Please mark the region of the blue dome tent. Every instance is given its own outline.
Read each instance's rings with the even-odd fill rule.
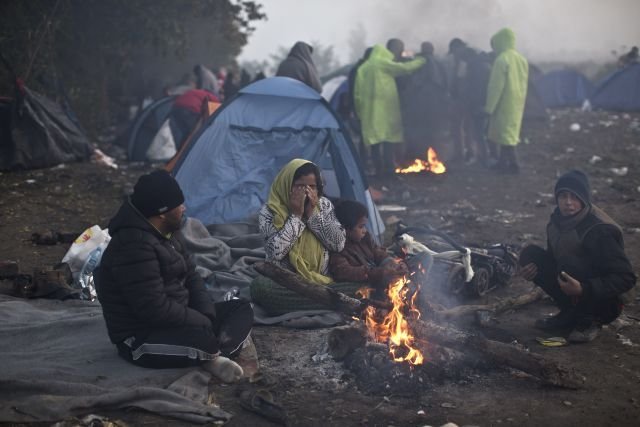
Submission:
[[[574,70],[557,70],[546,73],[535,81],[535,85],[545,107],[549,108],[580,107],[585,100],[588,99],[593,89],[591,82],[582,74]]]
[[[187,215],[197,218],[206,225],[244,221],[255,215],[266,200],[272,181],[283,166],[293,158],[303,158],[314,162],[321,168],[327,196],[357,200],[368,207],[370,230],[377,239],[384,231],[384,225],[370,196],[367,183],[348,135],[327,102],[315,91],[299,81],[284,77],[273,77],[258,81],[241,89],[237,95],[218,109],[180,153],[172,171],[184,192]]]
[[[640,64],[632,64],[616,71],[604,78],[594,91],[590,101],[593,107],[606,110],[621,111],[640,111]]]

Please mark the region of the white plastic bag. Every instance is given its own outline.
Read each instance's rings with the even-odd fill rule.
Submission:
[[[83,232],[73,243],[61,261],[68,264],[72,273],[75,274],[80,272],[90,253],[95,249],[101,247],[103,251],[108,244],[111,238],[107,229],[102,230],[99,225],[94,225]]]

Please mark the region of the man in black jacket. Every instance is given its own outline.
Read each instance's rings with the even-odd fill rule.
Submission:
[[[226,357],[238,352],[249,334],[253,320],[253,312],[249,302],[239,299],[218,303],[212,301],[184,248],[179,231],[184,211],[184,196],[176,180],[167,171],[159,170],[140,177],[131,196],[125,201],[108,225],[112,238],[95,273],[96,290],[101,304],[110,339],[117,346],[119,355],[128,361],[141,366],[155,368],[169,368],[201,365],[225,382],[232,382],[243,375],[242,368]]]
[[[520,255],[521,275],[541,287],[561,307],[557,315],[536,321],[536,327],[545,330],[573,328],[568,338],[572,342],[589,342],[596,337],[602,324],[610,323],[618,317],[622,310],[622,295],[635,287],[636,277],[625,253],[621,229],[607,214],[591,203],[589,182],[585,174],[577,170],[572,170],[559,178],[555,186],[555,195],[558,206],[552,214],[547,229],[547,251],[536,245],[527,246]]]

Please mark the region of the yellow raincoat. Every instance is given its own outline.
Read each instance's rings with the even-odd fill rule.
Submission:
[[[510,28],[504,28],[495,34],[490,41],[494,50],[498,55],[492,67],[487,93],[485,109],[490,116],[488,134],[488,139],[492,142],[504,145],[513,146],[518,144],[528,85],[528,62],[522,55],[515,50],[515,34]]]
[[[361,121],[364,142],[369,146],[383,142],[403,143],[403,133],[399,98],[395,80],[395,77],[404,74],[408,74],[420,68],[426,61],[423,57],[407,62],[395,62],[393,53],[381,45],[374,45],[370,56],[358,69],[355,80],[354,97],[356,112]]]

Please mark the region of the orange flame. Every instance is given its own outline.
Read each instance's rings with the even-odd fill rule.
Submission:
[[[406,361],[413,365],[421,365],[424,361],[424,357],[420,351],[413,346],[415,339],[411,332],[405,313],[409,312],[416,318],[420,318],[420,313],[415,304],[418,292],[407,298],[410,289],[408,285],[409,282],[405,276],[390,284],[387,292],[389,299],[393,305],[392,310],[387,313],[382,320],[378,321],[379,317],[376,309],[370,306],[365,311],[365,320],[369,333],[377,342],[388,343],[391,356],[396,363]]]
[[[444,164],[438,158],[436,151],[431,147],[429,147],[427,153],[427,161],[420,159],[415,159],[413,164],[410,165],[405,168],[396,168],[394,172],[403,174],[410,173],[415,173],[423,171],[427,171],[431,172],[435,174],[441,174],[446,172],[446,168]]]
[[[361,298],[370,298],[371,294],[372,293],[374,289],[369,287],[362,287],[355,292],[356,296],[360,297]]]

